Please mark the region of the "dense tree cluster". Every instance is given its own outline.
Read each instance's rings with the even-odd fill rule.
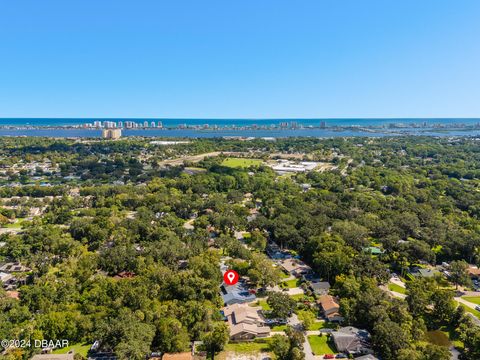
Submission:
[[[465,317],[456,310],[451,293],[437,283],[409,282],[406,301],[392,300],[378,286],[386,283],[392,269],[404,274],[409,265],[452,261],[453,282],[469,286],[464,272],[466,263],[480,263],[480,173],[477,167],[480,156],[480,148],[474,139],[395,138],[391,139],[285,139],[272,142],[257,140],[249,142],[208,139],[171,147],[157,147],[142,139],[113,142],[82,142],[28,139],[0,139],[0,168],[23,162],[48,160],[59,165],[61,175],[77,175],[82,179],[74,183],[62,180],[52,187],[33,185],[0,188],[1,197],[29,196],[41,201],[47,196],[58,196],[46,202],[46,213],[25,225],[22,234],[1,236],[0,260],[20,260],[32,269],[20,290],[20,300],[12,299],[0,290],[0,338],[66,338],[73,342],[100,341],[105,349],[115,351],[121,359],[140,359],[149,351],[181,351],[188,347],[189,341],[203,339],[212,354],[222,349],[226,335],[219,312],[220,253],[235,258],[228,264],[260,289],[275,284],[280,275],[263,254],[268,239],[296,251],[322,278],[334,284],[347,323],[371,330],[375,347],[384,359],[444,359],[444,349],[424,342],[427,330],[450,327],[465,344],[465,358],[478,359],[478,336],[466,324]],[[336,166],[330,171],[278,177],[267,165],[240,170],[222,166],[222,156],[206,159],[195,165],[206,170],[193,175],[183,172],[183,165],[166,170],[157,166],[162,159],[213,151],[238,151],[264,158],[277,153],[304,155],[304,159],[328,161]],[[275,338],[275,352],[283,359],[301,359],[298,335],[292,332],[287,339]],[[269,303],[280,316],[291,309],[290,303],[280,295],[269,298]],[[385,252],[375,257],[364,250],[374,242]],[[234,235],[240,231],[249,231],[248,249]],[[18,215],[0,208],[0,215],[9,219]],[[259,211],[254,221],[246,220],[253,208]],[[310,190],[304,191],[300,184],[311,184]],[[78,188],[78,194],[71,194],[72,187]],[[123,184],[111,184],[120,178]]]

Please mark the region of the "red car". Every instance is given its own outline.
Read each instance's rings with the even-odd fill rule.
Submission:
[[[323,357],[323,359],[335,359],[335,355],[331,354],[325,354]]]

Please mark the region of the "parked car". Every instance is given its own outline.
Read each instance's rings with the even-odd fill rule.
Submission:
[[[478,305],[474,308],[478,311],[480,311],[480,305]]]
[[[275,318],[273,319],[266,319],[265,322],[266,324],[271,326],[282,325],[286,325],[287,323],[287,319]]]
[[[335,359],[335,355],[333,354],[325,354],[323,357],[323,359]]]
[[[338,359],[347,359],[348,357],[348,355],[341,353],[339,354],[337,354],[335,358]]]

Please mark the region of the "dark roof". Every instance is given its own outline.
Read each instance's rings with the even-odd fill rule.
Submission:
[[[370,350],[370,334],[366,331],[350,326],[341,328],[331,333],[336,347],[339,352],[356,353],[364,353]]]
[[[427,269],[415,267],[410,270],[410,273],[415,276],[426,277],[432,277],[434,276],[436,272],[430,269]]]
[[[314,290],[326,290],[330,289],[330,285],[329,282],[312,282],[311,284],[310,282],[310,287]]]

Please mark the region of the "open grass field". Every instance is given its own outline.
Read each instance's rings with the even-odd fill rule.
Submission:
[[[246,168],[252,166],[258,166],[262,164],[263,162],[262,160],[258,159],[235,158],[234,158],[227,158],[223,160],[222,165],[227,167],[234,168]]]
[[[462,298],[465,300],[470,302],[473,303],[480,305],[480,296],[476,297],[468,296],[463,296]]]
[[[307,337],[310,344],[312,348],[312,350],[315,355],[319,355],[336,353],[336,350],[334,345],[333,342],[328,341],[328,337],[326,335],[324,336],[312,335],[314,336],[309,336]]]
[[[406,289],[398,285],[393,283],[389,283],[388,285],[388,289],[395,292],[402,294],[406,294]]]
[[[53,351],[54,354],[65,354],[69,352],[70,350],[74,350],[74,353],[77,354],[77,353],[81,355],[86,358],[87,358],[87,353],[91,346],[91,344],[82,344],[78,343],[80,344],[75,344],[71,346],[65,348],[61,348]]]

